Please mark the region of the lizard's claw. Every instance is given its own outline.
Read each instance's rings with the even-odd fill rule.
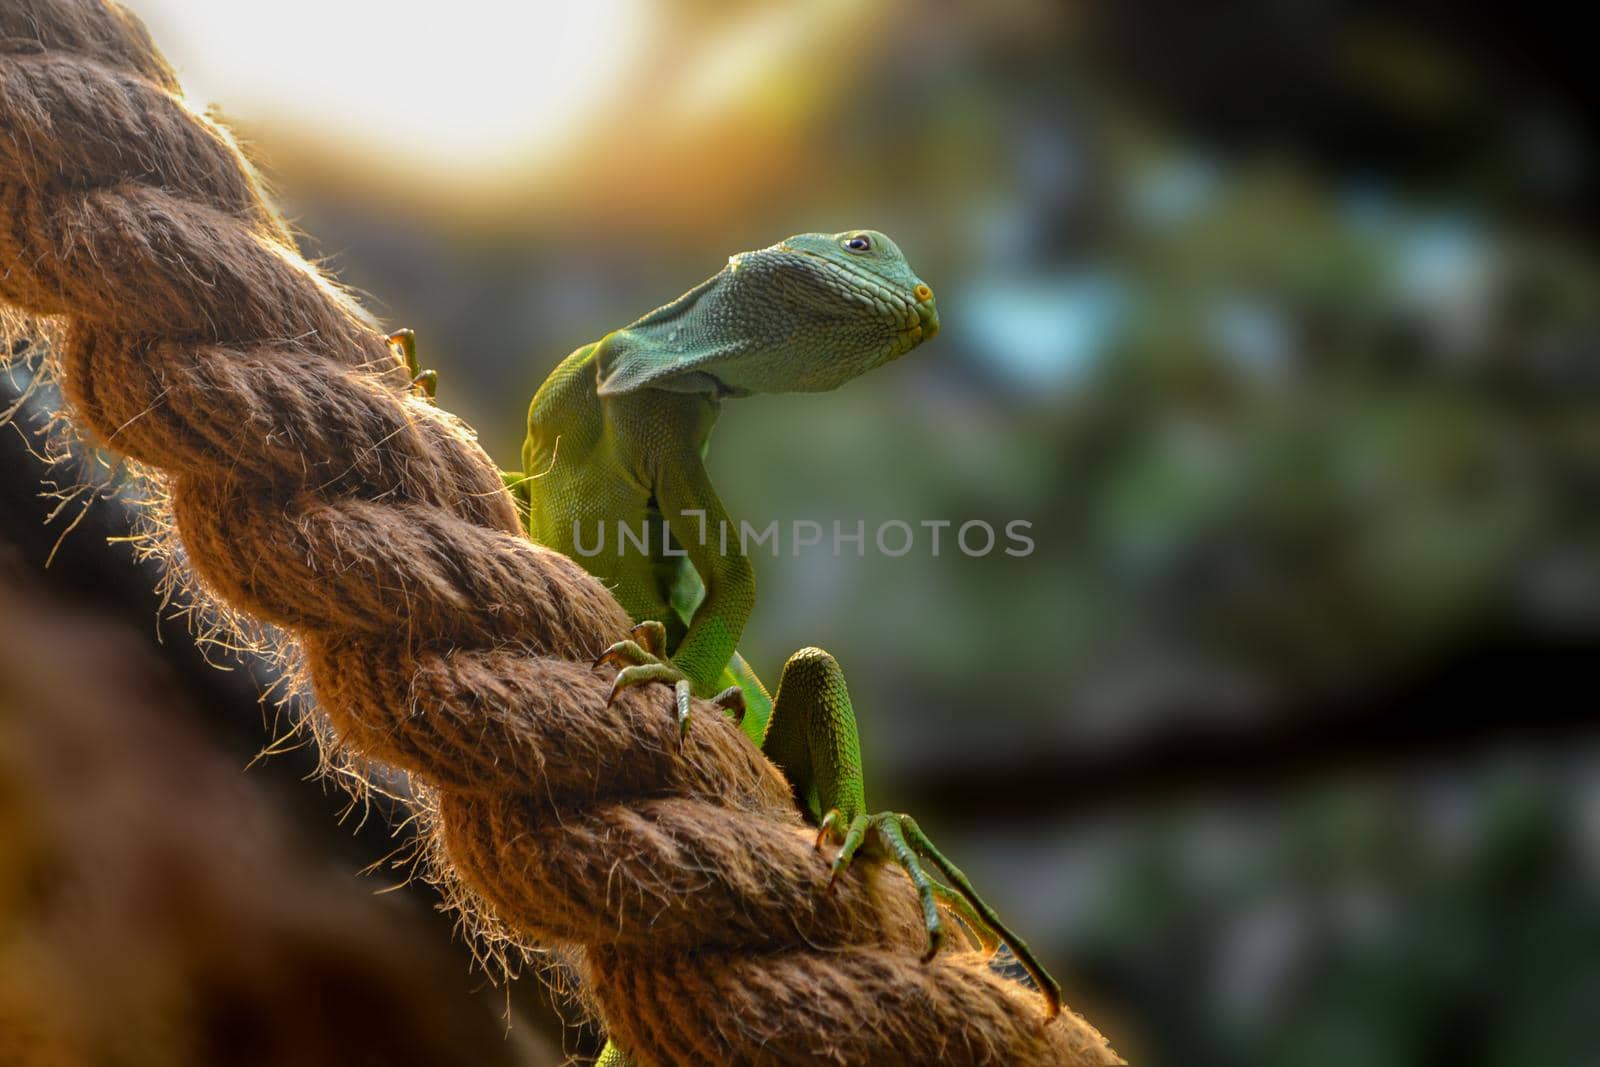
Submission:
[[[712,703],[732,715],[736,723],[742,724],[747,711],[746,698],[743,689],[736,685],[727,688],[710,699]]]
[[[979,896],[963,872],[942,855],[911,816],[899,813],[857,814],[846,823],[839,809],[832,809],[821,820],[816,845],[818,849],[833,836],[843,837],[840,846],[830,865],[829,889],[864,844],[871,853],[886,853],[905,870],[917,891],[929,940],[922,962],[931,961],[943,944],[946,929],[939,905],[949,908],[978,947],[993,953],[1003,941],[1046,999],[1050,1018],[1060,1014],[1061,996],[1059,984],[1045,971],[1025,942],[1015,935]],[[923,866],[924,859],[951,884],[943,885],[930,878]]]
[[[648,619],[634,626],[630,632],[632,638],[652,656],[663,659],[666,655],[666,628],[659,620]]]
[[[412,389],[430,401],[436,398],[438,376],[436,371],[431,369],[425,370],[420,368],[416,352],[414,331],[407,327],[387,336],[386,340],[392,349],[398,348],[403,364],[412,376],[410,384]]]
[[[825,840],[827,840],[830,833],[836,826],[841,816],[839,809],[833,808],[828,811],[820,822],[814,848],[820,850]],[[829,887],[833,885],[833,875],[830,874]]]
[[[663,661],[633,640],[623,640],[615,643],[604,650],[591,664],[592,668],[608,665],[624,669],[628,667],[662,663]]]

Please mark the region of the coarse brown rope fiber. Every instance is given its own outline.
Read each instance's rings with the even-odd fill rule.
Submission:
[[[1048,1023],[1039,998],[990,971],[978,954],[952,950],[921,964],[925,940],[913,891],[898,869],[861,862],[828,891],[826,862],[797,815],[782,777],[713,706],[701,704],[682,752],[661,691],[629,691],[607,710],[608,675],[587,662],[630,625],[614,599],[576,564],[527,540],[493,464],[458,420],[414,397],[386,342],[357,305],[303,258],[229,134],[183,102],[177,80],[136,18],[114,4],[89,0],[3,0],[0,24],[0,298],[16,311],[66,322],[54,359],[74,421],[98,443],[158,472],[187,564],[203,592],[298,641],[316,702],[343,750],[409,772],[427,813],[435,859],[474,922],[509,932],[522,944],[576,948],[593,1001],[616,1040],[646,1064],[1120,1063],[1096,1031],[1069,1012]]]

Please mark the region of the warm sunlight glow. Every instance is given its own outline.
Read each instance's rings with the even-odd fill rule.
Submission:
[[[507,4],[500,0],[456,0],[428,3],[351,3],[328,0],[228,0],[217,4],[188,0],[127,0],[128,5],[146,20],[197,106],[213,103],[250,126],[281,126],[369,150],[387,166],[483,173],[549,155],[571,137],[623,80],[617,73],[637,58],[650,29],[645,5],[637,0],[582,0],[576,3]]]

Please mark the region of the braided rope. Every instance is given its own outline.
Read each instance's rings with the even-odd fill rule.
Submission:
[[[952,951],[920,964],[924,937],[913,891],[897,869],[860,863],[834,889],[777,771],[713,708],[702,706],[683,752],[660,693],[628,691],[607,711],[608,678],[586,667],[589,657],[625,631],[629,621],[606,591],[575,564],[526,540],[494,466],[459,421],[413,396],[385,341],[355,304],[304,259],[227,131],[185,106],[176,79],[137,20],[115,4],[90,0],[5,0],[0,16],[0,299],[25,313],[64,318],[67,333],[55,356],[73,418],[103,445],[153,468],[164,482],[182,552],[205,594],[281,629],[299,643],[316,701],[341,747],[408,772],[426,800],[441,874],[458,881],[469,913],[528,944],[576,946],[595,1003],[618,1042],[649,1063],[1119,1063],[1095,1031],[1070,1013],[1047,1025],[1038,998],[992,973],[976,954]]]

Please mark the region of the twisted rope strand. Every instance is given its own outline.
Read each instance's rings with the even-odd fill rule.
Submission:
[[[827,873],[777,771],[712,706],[702,704],[682,752],[659,694],[629,690],[607,710],[607,681],[585,664],[630,624],[614,599],[576,564],[525,539],[495,467],[457,419],[413,397],[383,338],[359,307],[304,258],[229,133],[183,103],[176,79],[139,22],[116,4],[92,0],[6,0],[0,19],[0,299],[25,313],[66,318],[67,336],[54,357],[74,419],[101,443],[161,472],[184,558],[204,594],[283,629],[300,643],[314,695],[340,747],[409,772],[426,802],[442,877],[457,880],[470,915],[529,944],[578,946],[594,1000],[612,1033],[646,1063],[902,1063],[1091,1064],[1118,1062],[1094,1029],[1070,1014],[1047,1026],[1038,998],[992,973],[976,954],[949,951],[924,966],[916,897],[900,871],[861,863],[828,892]]]

